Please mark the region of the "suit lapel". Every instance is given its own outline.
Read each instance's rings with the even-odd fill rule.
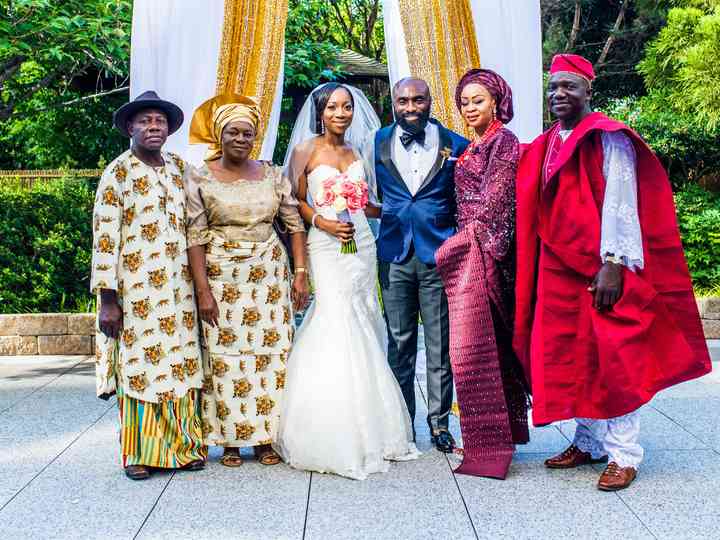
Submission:
[[[394,179],[398,181],[407,192],[410,193],[405,182],[392,159],[392,143],[396,125],[394,123],[389,130],[389,135],[380,141],[379,147],[380,155],[380,160]]]
[[[426,177],[421,184],[417,191],[417,194],[429,184],[438,173],[444,164],[446,158],[443,155],[443,149],[448,148],[452,149],[452,141],[448,132],[443,126],[436,122],[439,134],[439,140],[436,159],[431,169]]]

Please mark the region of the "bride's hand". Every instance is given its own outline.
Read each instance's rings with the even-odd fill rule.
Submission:
[[[294,311],[301,311],[306,308],[309,300],[310,290],[308,281],[307,272],[299,272],[295,274],[292,285],[291,293],[291,297],[293,304]]]
[[[216,301],[211,291],[207,290],[198,293],[198,307],[201,320],[213,327],[218,326],[219,322],[219,309]]]
[[[349,242],[353,239],[354,233],[354,227],[353,223],[347,223],[339,221],[329,220],[322,218],[318,218],[316,221],[317,226],[322,230],[334,236],[343,243]]]

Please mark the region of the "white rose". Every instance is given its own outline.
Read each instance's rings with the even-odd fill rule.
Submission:
[[[335,194],[336,195],[340,195],[342,192],[342,188],[340,183],[338,182],[337,182],[333,185],[332,190]]]
[[[325,198],[324,191],[323,189],[320,189],[316,194],[314,201],[321,203],[324,199]]]
[[[346,210],[347,208],[347,202],[345,198],[341,196],[338,196],[333,203],[333,207],[336,213],[340,213]]]

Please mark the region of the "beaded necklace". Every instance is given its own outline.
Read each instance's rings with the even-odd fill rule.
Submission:
[[[488,141],[491,138],[503,127],[503,123],[495,118],[490,124],[481,137],[476,137],[468,146],[465,151],[460,157],[457,164],[462,164],[467,161],[477,148]]]

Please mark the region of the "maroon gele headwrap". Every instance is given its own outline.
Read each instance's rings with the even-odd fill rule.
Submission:
[[[570,54],[558,54],[553,57],[551,64],[550,71],[551,75],[560,72],[566,72],[575,74],[585,79],[590,83],[595,79],[595,75],[592,63],[583,57],[578,55]]]
[[[504,124],[510,123],[514,115],[512,97],[512,90],[505,80],[497,73],[488,69],[472,69],[464,74],[457,86],[455,94],[455,99],[458,110],[461,110],[461,94],[465,86],[469,84],[480,84],[486,88],[496,101],[496,118]]]

